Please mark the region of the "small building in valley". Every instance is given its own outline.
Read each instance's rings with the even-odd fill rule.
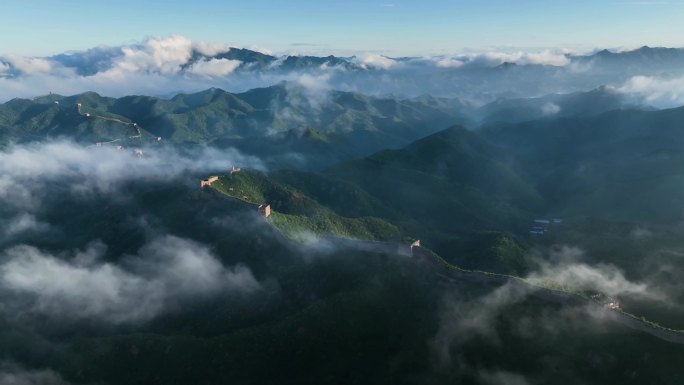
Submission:
[[[557,226],[563,223],[563,219],[554,218],[556,219],[536,219],[534,220],[530,229],[530,234],[534,236],[538,236],[543,235],[549,232],[555,226]]]

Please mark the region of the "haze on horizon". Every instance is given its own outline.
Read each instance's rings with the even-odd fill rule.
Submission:
[[[388,55],[428,55],[475,51],[567,49],[577,53],[599,48],[634,48],[642,45],[680,47],[684,33],[684,1],[556,1],[525,0],[513,2],[502,0],[473,1],[469,0],[387,1],[350,0],[346,2],[293,0],[285,8],[275,0],[256,0],[239,6],[218,0],[182,1],[144,1],[121,0],[115,8],[103,3],[72,0],[29,0],[4,3],[0,18],[0,35],[5,36],[0,53],[35,56],[49,55],[71,50],[81,50],[101,45],[116,46],[139,41],[142,37],[178,34],[196,40],[226,42],[243,47],[261,47],[281,53],[352,55],[371,51]]]

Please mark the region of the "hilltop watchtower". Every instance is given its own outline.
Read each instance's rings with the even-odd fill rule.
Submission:
[[[270,205],[259,205],[257,211],[259,215],[265,217],[269,217],[271,214],[271,209]]]
[[[206,186],[210,186],[220,178],[217,176],[211,176],[211,177],[204,179],[203,178],[200,182],[200,187],[202,188]]]

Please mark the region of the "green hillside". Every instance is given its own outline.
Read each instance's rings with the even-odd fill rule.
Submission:
[[[505,162],[497,147],[470,131],[454,127],[418,141],[400,150],[383,151],[365,159],[345,163],[322,172],[278,170],[265,174],[246,171],[223,177],[214,185],[218,190],[242,200],[256,204],[269,203],[275,212],[270,221],[286,233],[303,230],[318,235],[332,234],[365,239],[397,239],[407,236],[424,240],[439,252],[450,255],[452,249],[469,250],[475,248],[497,251],[495,259],[472,256],[465,265],[494,271],[509,272],[524,271],[526,264],[521,258],[522,248],[511,233],[526,233],[535,211],[543,210],[543,201]],[[485,237],[478,235],[484,231],[492,235]]]
[[[0,128],[0,143],[33,141],[62,137],[88,142],[108,141],[132,135],[130,127],[101,119],[90,119],[78,114],[75,105],[81,102],[84,113],[136,123],[142,128],[145,140],[161,137],[167,144],[210,144],[220,147],[234,147],[244,152],[261,157],[271,164],[301,168],[317,168],[368,155],[381,149],[402,147],[419,138],[455,123],[465,121],[465,114],[455,104],[441,103],[418,99],[405,100],[371,97],[354,93],[334,91],[315,93],[295,83],[282,83],[271,87],[256,89],[240,94],[234,94],[215,88],[193,94],[179,94],[169,100],[145,96],[131,96],[115,99],[89,93],[68,97],[50,95],[32,100],[15,99],[0,106]]]
[[[502,231],[519,230],[526,226],[532,216],[532,212],[540,207],[539,197],[504,162],[496,147],[479,138],[476,134],[464,129],[455,127],[431,136],[399,150],[386,150],[365,159],[342,164],[325,171],[327,176],[353,184],[382,204],[384,214],[403,225],[422,239],[454,239],[475,229],[482,229]]]
[[[514,166],[548,203],[549,210],[563,216],[593,216],[607,219],[673,223],[680,221],[684,213],[684,201],[681,192],[684,188],[684,127],[681,123],[684,119],[684,108],[652,112],[636,111],[616,111],[588,118],[570,118],[534,121],[512,125],[495,125],[484,127],[481,133],[489,140],[496,143],[515,160]]]
[[[80,174],[45,180],[37,192],[41,205],[32,213],[49,227],[0,239],[4,248],[30,244],[55,257],[44,261],[93,277],[93,287],[99,287],[103,272],[114,271],[134,278],[123,283],[153,281],[167,266],[148,263],[150,241],[164,235],[193,240],[184,257],[199,247],[229,271],[248,268],[261,287],[253,293],[237,293],[222,286],[203,295],[171,296],[157,315],[143,323],[115,324],[106,310],[93,319],[69,319],[79,308],[53,315],[40,312],[40,304],[6,290],[0,320],[0,360],[58,372],[69,383],[135,384],[208,382],[267,383],[371,383],[408,384],[481,383],[479,374],[461,368],[512,371],[540,383],[680,383],[682,346],[629,327],[586,305],[522,293],[498,282],[461,279],[423,260],[348,248],[310,249],[282,237],[301,240],[329,235],[375,240],[419,238],[448,262],[493,278],[498,273],[526,276],[532,271],[543,272],[537,262],[558,263],[554,256],[571,248],[577,259],[569,262],[559,256],[561,273],[570,270],[567,264],[604,271],[595,281],[622,282],[610,266],[615,265],[630,283],[645,282],[665,299],[619,293],[624,310],[673,328],[684,329],[681,287],[684,246],[676,221],[682,159],[676,149],[683,143],[677,121],[680,110],[659,113],[617,112],[604,116],[490,126],[478,132],[453,127],[404,146],[316,171],[274,170],[266,174],[249,170],[222,177],[210,188],[198,189],[195,175],[131,180],[116,186],[113,193],[98,190],[85,194],[72,187],[83,181]],[[205,277],[184,281],[198,266],[189,262],[169,280],[142,287],[153,292],[159,286],[172,293],[185,282],[201,287]],[[528,236],[531,219],[559,213],[565,221],[541,237]],[[322,146],[335,146],[333,133],[311,128],[304,135]],[[266,220],[257,216],[255,204],[270,203],[274,213]],[[573,284],[544,277],[531,282],[574,289]],[[4,223],[25,209],[6,205],[2,210]],[[130,295],[131,311],[139,310],[145,290]],[[87,245],[102,247],[100,259],[89,259]],[[202,105],[207,101],[201,98],[182,103]],[[152,99],[142,98],[133,104],[152,103]],[[21,254],[15,260],[32,262]],[[624,177],[640,177],[626,184]],[[146,269],[134,270],[136,261]]]
[[[546,119],[564,117],[586,117],[596,115],[614,110],[634,108],[648,109],[648,107],[629,102],[623,94],[603,86],[587,92],[577,92],[566,94],[554,94],[533,98],[516,98],[510,99],[502,98],[478,108],[474,113],[477,118],[485,123],[503,122],[510,123],[515,123],[540,119]]]
[[[570,222],[590,223],[593,219],[615,223],[625,221],[635,228],[643,224],[670,226],[684,219],[682,152],[677,147],[684,147],[679,120],[682,109],[655,112],[618,111],[592,117],[571,119],[561,118],[507,125],[488,126],[478,132],[454,127],[422,139],[402,149],[382,151],[364,159],[346,162],[318,173],[287,170],[271,171],[267,177],[275,183],[291,186],[312,201],[342,217],[371,217],[385,218],[397,224],[412,236],[426,241],[437,251],[461,265],[500,271],[525,271],[527,263],[520,259],[520,251],[536,245],[536,239],[528,246],[512,246],[527,239],[533,218],[562,218]],[[581,225],[587,240],[597,233],[596,227]],[[496,258],[482,254],[481,250],[508,250]],[[553,232],[560,235],[568,228],[562,225]]]
[[[268,177],[264,174],[250,170],[244,170],[221,178],[211,186],[222,193],[254,205],[266,204],[271,206],[272,212],[268,220],[288,238],[303,240],[310,238],[318,238],[332,235],[341,237],[372,240],[387,240],[400,239],[403,232],[399,227],[379,218],[367,216],[359,217],[346,217],[339,215],[291,186],[282,184]]]
[[[70,383],[146,384],[191,383],[200,377],[210,382],[279,383],[285,378],[294,383],[335,383],[331,375],[352,383],[427,384],[476,382],[471,374],[458,369],[463,354],[483,360],[482,371],[494,364],[546,382],[557,381],[559,371],[565,374],[560,383],[620,382],[638,384],[651,380],[674,384],[681,374],[676,368],[682,357],[681,345],[668,343],[615,322],[589,317],[582,306],[559,304],[530,296],[504,304],[484,325],[497,337],[460,328],[455,332],[468,339],[442,343],[455,354],[442,358],[449,369],[435,368],[435,341],[443,327],[472,324],[497,288],[475,282],[441,279],[432,266],[411,259],[343,249],[320,255],[285,245],[263,221],[251,221],[253,208],[213,190],[184,185],[183,178],[166,181],[135,181],[126,186],[127,200],[110,194],[68,194],[70,180],[58,180],[49,189],[65,193],[47,195],[40,218],[54,224],[56,231],[27,237],[24,241],[55,253],[78,249],[98,239],[108,245],[104,259],[112,264],[125,263],[149,241],[150,232],[160,231],[206,244],[225,267],[240,263],[249,267],[264,288],[245,297],[220,290],[215,297],[192,297],[145,324],[113,325],[89,322],[66,324],[21,318],[10,312],[0,312],[0,359],[53,369]],[[299,190],[267,179],[258,173],[244,172],[229,185],[224,177],[218,186],[238,187],[255,199],[289,196]],[[283,206],[295,212],[317,206],[312,201],[281,199]],[[509,239],[483,233],[482,238],[494,240],[500,249],[516,250],[518,246]],[[610,359],[600,365],[589,352],[600,352]],[[352,196],[354,189],[344,182],[343,196]],[[462,252],[486,254],[490,251],[478,247]],[[633,365],[641,368],[634,376]]]
[[[137,131],[131,126],[120,122],[131,123],[131,119],[127,116],[111,111],[116,99],[102,97],[95,93],[90,92],[79,95],[68,97],[64,97],[57,95],[51,95],[30,100],[24,99],[14,99],[0,106],[0,127],[4,127],[0,132],[0,144],[6,144],[10,142],[18,143],[65,138],[89,144],[119,139],[124,144],[130,144],[141,145],[155,140],[156,136],[143,128],[141,132],[142,136],[136,140],[130,140],[132,136],[137,136]],[[77,103],[82,105],[81,114],[77,107]]]

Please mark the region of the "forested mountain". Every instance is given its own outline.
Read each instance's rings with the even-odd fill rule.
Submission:
[[[0,106],[0,139],[3,143],[35,141],[66,138],[89,144],[120,139],[138,145],[161,138],[165,143],[185,145],[190,144],[205,144],[221,148],[234,147],[244,152],[271,160],[300,167],[306,163],[329,164],[366,155],[384,148],[398,147],[457,122],[467,121],[463,109],[457,102],[436,103],[431,99],[400,100],[388,98],[377,98],[346,92],[316,92],[295,84],[284,83],[279,85],[238,94],[229,93],[219,89],[211,89],[193,94],[180,94],[168,100],[143,96],[133,96],[116,99],[89,93],[68,97],[50,95],[32,100],[15,99]],[[136,134],[135,127],[121,122],[134,123],[142,129],[142,137],[135,141],[127,139]],[[80,113],[77,104],[81,104]]]

